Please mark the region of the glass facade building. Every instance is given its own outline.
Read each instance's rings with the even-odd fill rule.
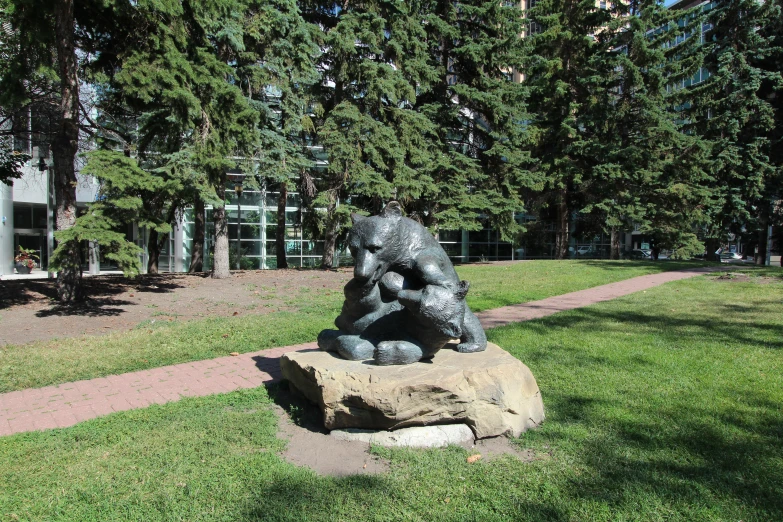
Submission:
[[[241,269],[251,270],[277,268],[277,246],[275,241],[278,225],[278,205],[280,193],[275,191],[268,191],[263,187],[259,190],[244,190],[239,198],[233,190],[226,193],[226,205],[228,224],[230,267],[235,270],[239,258]],[[300,196],[295,192],[288,192],[286,196],[285,209],[285,229],[284,233],[286,258],[289,267],[316,267],[320,265],[324,241],[311,236],[302,226]],[[194,222],[193,209],[187,209],[183,217],[183,237],[184,265],[189,266],[193,242]],[[206,207],[205,271],[211,269],[214,238],[214,225],[212,221],[212,208]],[[346,252],[338,257],[338,262],[344,262]]]
[[[236,269],[238,259],[240,268],[246,270],[277,269],[277,252],[276,237],[278,225],[278,210],[279,192],[268,190],[263,186],[259,189],[243,191],[239,198],[234,191],[226,191],[226,204],[228,224],[230,267]],[[438,240],[454,263],[505,260],[511,260],[514,256],[511,243],[501,241],[497,231],[487,228],[479,231],[439,231]],[[287,263],[290,268],[310,268],[320,266],[324,248],[324,239],[312,235],[302,224],[302,213],[306,211],[301,206],[300,194],[288,191],[285,204],[285,250]],[[165,272],[185,271],[190,266],[195,224],[194,209],[188,208],[183,212],[179,223],[175,223],[169,238],[161,252],[159,270]],[[214,225],[212,221],[212,208],[207,206],[205,213],[205,242],[204,271],[211,270],[214,242]],[[133,230],[134,241],[144,252],[142,260],[146,268],[146,250],[148,235],[146,230],[137,228]],[[335,253],[336,266],[343,266],[353,264],[349,251],[344,246]]]

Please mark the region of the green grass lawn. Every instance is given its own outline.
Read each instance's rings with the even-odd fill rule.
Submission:
[[[470,282],[470,288],[467,298],[468,303],[474,312],[520,303],[547,298],[639,276],[679,269],[693,268],[710,264],[702,262],[679,262],[673,261],[655,262],[594,260],[537,260],[503,265],[495,264],[468,264],[457,267],[459,277]]]
[[[277,455],[283,443],[275,437],[276,423],[267,390],[261,389],[195,399],[111,415],[69,428],[0,438],[0,520],[263,520],[267,521],[346,520],[510,520],[767,521],[783,519],[783,274],[780,270],[752,271],[748,282],[708,276],[676,282],[602,304],[489,331],[489,337],[531,367],[542,391],[548,420],[537,430],[522,435],[517,444],[534,451],[535,459],[526,463],[509,456],[467,464],[467,451],[454,447],[441,450],[373,450],[392,462],[390,473],[369,477],[327,478],[285,462]]]
[[[141,324],[132,332],[116,332],[106,336],[85,336],[19,345],[0,346],[0,393],[19,389],[42,386],[222,356],[234,351],[242,353],[280,346],[314,341],[321,329],[332,328],[335,317],[339,314],[343,298],[342,294],[334,291],[319,295],[301,292],[292,294],[290,306],[293,310],[232,318],[214,318],[190,321],[148,321]],[[472,286],[466,299],[474,311],[539,299],[647,274],[680,268],[701,266],[693,263],[597,261],[535,261],[505,265],[465,265],[457,268],[461,277],[470,281]]]

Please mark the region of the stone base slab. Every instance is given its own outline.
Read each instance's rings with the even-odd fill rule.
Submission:
[[[478,439],[502,435],[516,436],[544,421],[543,403],[535,378],[526,366],[496,345],[489,343],[486,351],[474,353],[460,353],[448,348],[441,350],[432,360],[399,366],[378,366],[369,361],[349,361],[327,352],[313,350],[285,353],[280,360],[283,378],[308,399],[321,407],[325,426],[329,430],[352,428],[374,430],[393,430],[406,427],[466,423]]]
[[[377,431],[352,428],[331,431],[330,435],[338,440],[357,441],[389,447],[431,448],[465,444],[474,442],[474,433],[466,424],[453,424],[451,425],[423,426],[412,427],[391,431]]]

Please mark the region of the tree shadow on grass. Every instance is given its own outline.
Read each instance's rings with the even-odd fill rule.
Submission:
[[[348,495],[355,502],[359,499],[367,499],[370,503],[375,499],[387,497],[394,486],[390,479],[381,475],[359,475],[347,477],[327,479],[318,479],[312,472],[303,471],[285,476],[283,480],[265,483],[255,493],[244,509],[242,519],[269,522],[299,522],[303,520],[341,520],[345,515],[340,500]],[[360,514],[351,518],[360,519]]]
[[[570,329],[588,334],[605,332],[606,325],[621,323],[626,325],[625,331],[632,332],[643,326],[647,331],[657,331],[663,337],[675,335],[681,345],[691,341],[702,341],[706,335],[726,343],[753,345],[766,348],[783,349],[783,323],[754,321],[751,329],[768,333],[773,340],[757,338],[748,334],[748,329],[738,327],[737,314],[752,312],[777,312],[780,308],[780,303],[775,300],[755,301],[752,308],[732,303],[714,303],[710,305],[720,312],[709,319],[700,318],[687,313],[672,315],[667,309],[653,312],[621,310],[615,311],[598,306],[582,308],[540,319],[501,327],[496,331],[502,335],[504,328],[522,328],[529,329],[542,335],[546,335],[557,329]],[[582,357],[593,357],[583,353]]]
[[[627,345],[632,354],[603,357],[602,352],[562,343],[548,343],[545,348],[525,350],[521,358],[533,368],[545,368],[554,375],[578,377],[573,387],[553,386],[539,379],[548,416],[540,437],[549,441],[554,448],[565,447],[586,470],[566,480],[561,490],[572,502],[607,504],[611,513],[635,513],[641,520],[646,518],[637,505],[656,512],[648,516],[656,519],[669,512],[674,519],[732,519],[783,520],[783,414],[772,390],[758,389],[754,383],[736,376],[700,375],[692,368],[675,377],[667,373],[676,367],[677,354],[710,338],[710,344],[745,350],[783,348],[783,324],[770,320],[754,320],[747,329],[748,320],[738,323],[736,314],[761,311],[774,318],[780,306],[775,300],[754,301],[751,308],[734,303],[713,303],[718,312],[707,318],[693,314],[671,315],[668,310],[617,311],[601,307],[586,308],[506,328],[526,329],[543,336],[564,328],[585,334],[592,344],[611,325],[610,335],[620,344],[626,334],[642,328],[658,349],[671,350],[670,355],[644,356],[647,345]],[[489,337],[506,335],[502,327]],[[774,371],[777,359],[771,359],[769,373]],[[571,365],[578,370],[562,371],[563,365]]]
[[[701,268],[708,268],[712,270],[719,270],[721,266],[717,263],[708,263],[701,261],[682,261],[670,260],[648,261],[620,261],[588,259],[580,260],[580,264],[584,264],[593,267],[605,270],[616,271],[625,267],[631,268],[642,267],[654,270],[650,273],[658,273],[676,270],[693,270]]]
[[[770,404],[766,397],[748,397],[749,402],[759,401],[763,407],[753,411],[716,413],[712,407],[680,404],[668,410],[630,411],[620,419],[608,419],[600,407],[579,408],[579,404],[594,405],[590,399],[550,393],[547,402],[556,415],[547,420],[551,423],[579,423],[591,434],[578,443],[581,460],[588,470],[570,481],[566,487],[567,496],[576,501],[605,503],[612,510],[627,510],[644,503],[645,499],[683,517],[721,513],[718,518],[736,515],[745,519],[783,520],[783,465],[779,457],[783,452],[783,421],[778,411],[779,405]],[[726,508],[736,509],[736,513],[726,512]]]

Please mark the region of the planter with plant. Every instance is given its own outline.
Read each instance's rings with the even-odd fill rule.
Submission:
[[[30,249],[26,249],[20,246],[18,254],[14,257],[15,263],[15,267],[18,274],[29,274],[36,265],[36,260],[40,259],[35,253],[35,251]]]

